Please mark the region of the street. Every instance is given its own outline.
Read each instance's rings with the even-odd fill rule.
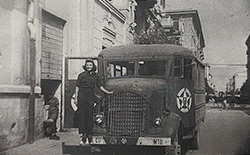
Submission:
[[[237,104],[234,109],[228,108],[228,110],[222,109],[219,107],[215,107],[211,104],[207,104],[207,115],[204,123],[202,124],[200,132],[200,146],[199,150],[190,151],[190,150],[186,152],[186,155],[235,155],[250,154],[250,108],[249,104],[243,111]],[[6,151],[0,153],[2,155],[41,155],[48,154],[59,155],[63,154],[74,155],[78,154],[85,155],[101,155],[101,153],[91,153],[91,147],[79,146],[79,136],[76,129],[65,132],[59,132],[60,140],[50,140],[46,138],[36,141],[32,144],[26,144],[16,148]],[[160,151],[151,148],[141,148],[140,150],[132,148],[125,150],[118,149],[119,155],[124,154],[134,155],[143,154],[146,152],[151,155],[155,154],[160,155]]]
[[[244,154],[250,154],[250,115],[249,110],[250,112],[250,108],[248,105],[244,111],[237,105],[234,109],[228,108],[228,110],[213,107],[209,103],[207,106],[207,115],[206,119],[204,123],[201,127],[200,140],[200,146],[199,150],[191,151],[187,151],[187,155],[226,155],[237,154],[235,155]]]

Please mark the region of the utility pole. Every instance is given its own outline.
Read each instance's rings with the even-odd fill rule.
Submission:
[[[34,137],[35,119],[35,92],[36,74],[36,41],[34,23],[34,0],[28,0],[28,9],[27,26],[29,31],[30,49],[29,48],[30,54],[30,73],[29,77],[30,89],[29,101],[28,108],[28,117],[29,115],[28,122],[28,143],[33,143],[34,141]]]

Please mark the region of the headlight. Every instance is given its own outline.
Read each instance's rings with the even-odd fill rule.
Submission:
[[[156,118],[155,121],[155,125],[160,126],[162,121],[161,118]]]
[[[100,125],[101,124],[104,122],[104,115],[102,114],[98,114],[95,116],[95,120],[96,124]]]

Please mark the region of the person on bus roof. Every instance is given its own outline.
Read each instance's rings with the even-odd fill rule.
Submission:
[[[87,138],[89,143],[91,143],[92,139],[93,118],[93,108],[95,100],[95,95],[94,88],[98,88],[103,91],[103,92],[108,94],[112,94],[114,92],[106,90],[102,85],[99,77],[96,73],[96,65],[95,65],[93,60],[91,59],[87,59],[84,66],[83,67],[84,71],[78,75],[76,86],[75,95],[76,93],[75,100],[75,104],[77,105],[78,109],[77,108],[78,126],[79,134],[81,134],[80,139],[80,145],[88,144],[87,143]]]

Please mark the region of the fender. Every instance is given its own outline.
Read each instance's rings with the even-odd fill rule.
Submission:
[[[181,117],[178,115],[174,113],[167,113],[169,114],[165,114],[161,119],[162,120],[160,125],[156,125],[149,131],[148,136],[166,137],[171,137],[172,140],[175,139],[176,135],[178,134],[178,130],[181,122]]]

